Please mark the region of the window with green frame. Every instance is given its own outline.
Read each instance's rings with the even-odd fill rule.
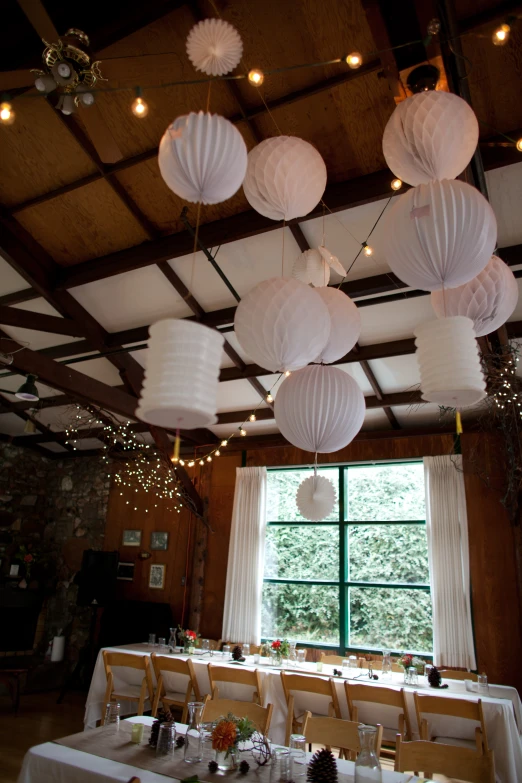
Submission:
[[[432,625],[425,515],[424,475],[422,462],[322,467],[317,472],[333,481],[337,492],[337,501],[330,515],[320,522],[309,522],[300,515],[295,500],[298,485],[311,473],[310,469],[272,469],[268,471],[267,527],[262,612],[262,638],[288,638],[314,645],[379,651],[384,648],[422,653],[432,653]]]

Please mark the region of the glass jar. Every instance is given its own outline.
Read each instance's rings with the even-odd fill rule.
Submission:
[[[383,650],[382,653],[382,675],[381,675],[383,679],[390,679],[392,674],[392,670],[391,651],[389,650]]]
[[[175,724],[174,722],[165,722],[160,725],[159,728],[158,738],[156,748],[156,757],[169,756],[173,756],[175,748],[176,733]]]
[[[204,703],[200,702],[191,702],[188,704],[189,714],[189,722],[185,737],[184,756],[184,760],[188,763],[199,763],[202,759],[202,734],[201,721]]]
[[[377,731],[375,726],[360,724],[358,728],[359,738],[360,750],[355,762],[354,775],[354,783],[382,783],[382,772],[378,757],[376,753],[375,746]]]
[[[169,630],[170,634],[168,643],[170,652],[175,652],[175,649],[177,645],[176,632],[176,628],[170,628]]]
[[[405,684],[412,685],[418,685],[418,674],[416,666],[409,666],[405,671],[405,675],[404,680]]]
[[[233,747],[226,751],[216,751],[215,756],[215,760],[218,765],[218,769],[222,771],[234,770],[237,766],[238,754],[237,748]]]

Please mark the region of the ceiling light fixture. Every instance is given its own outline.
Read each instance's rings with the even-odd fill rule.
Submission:
[[[26,379],[26,380],[19,389],[15,392],[15,396],[21,400],[32,401],[39,401],[39,394],[35,383],[37,376],[35,375],[29,374]]]

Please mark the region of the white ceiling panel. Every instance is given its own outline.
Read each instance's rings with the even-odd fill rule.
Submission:
[[[51,442],[49,443],[41,444],[41,447],[44,448],[49,451],[55,453],[63,453],[67,452],[67,449],[66,449],[58,443]]]
[[[177,293],[160,270],[154,264],[140,269],[128,272],[71,289],[72,294],[104,328],[111,332],[146,325],[167,317],[183,317],[192,315],[190,308]]]
[[[89,360],[76,365],[72,365],[71,368],[90,377],[107,384],[111,386],[121,385],[122,381],[117,369],[108,359],[101,357],[101,358]]]
[[[417,362],[414,354],[409,355],[369,361],[369,363],[384,394],[419,389],[420,377]]]
[[[382,408],[373,408],[366,411],[362,430],[384,430],[391,429],[391,425]]]
[[[486,176],[489,198],[497,219],[498,233],[497,239],[499,247],[508,246],[522,243],[522,223],[520,219],[520,205],[522,201],[522,162],[485,172]]]
[[[254,408],[258,406],[260,402],[260,396],[246,379],[235,380],[219,383],[217,397],[217,408],[218,412],[224,412]]]
[[[1,255],[0,257],[0,295],[4,295],[20,291],[30,287],[23,277],[16,272]]]
[[[421,424],[426,424],[432,426],[436,426],[440,423],[441,427],[450,425],[452,423],[450,419],[441,420],[439,406],[432,403],[425,403],[423,404],[416,404],[409,406],[401,406],[393,407],[392,409],[400,425],[405,428],[418,426]]]
[[[84,439],[80,439],[72,444],[77,450],[102,449],[104,444],[96,438],[86,438]]]
[[[40,297],[35,299],[17,304],[12,306],[17,309],[41,314],[50,315],[57,317],[63,317],[45,298]]]
[[[254,363],[252,359],[245,353],[240,344],[234,331],[230,332],[227,332],[223,335],[225,339],[231,346],[246,364],[250,364]]]
[[[414,298],[401,300],[360,308],[361,320],[361,333],[359,341],[359,345],[366,345],[413,337],[415,328],[420,324],[436,318],[432,308],[429,295]]]
[[[33,350],[39,350],[45,348],[64,344],[80,340],[80,338],[57,334],[38,331],[21,327],[5,326],[4,329],[11,337]],[[40,298],[14,305],[16,309],[58,317],[62,317],[60,313],[56,310],[43,298]],[[5,344],[1,347],[5,348]]]
[[[5,414],[0,414],[0,432],[4,434],[14,436],[23,434],[25,424],[24,420],[13,413],[7,413]]]

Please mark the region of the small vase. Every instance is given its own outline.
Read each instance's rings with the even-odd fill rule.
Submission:
[[[216,761],[218,765],[218,769],[222,771],[227,771],[236,769],[237,764],[236,761],[236,749],[232,747],[228,752],[224,751],[216,751],[215,761]]]

